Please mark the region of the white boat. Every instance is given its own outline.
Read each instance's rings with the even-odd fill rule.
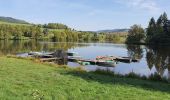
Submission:
[[[29,52],[28,55],[37,56],[50,55],[53,53],[47,52]]]

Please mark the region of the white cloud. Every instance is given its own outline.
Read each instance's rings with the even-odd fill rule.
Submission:
[[[120,0],[116,3],[120,3],[125,5],[134,9],[139,9],[143,10],[148,11],[151,13],[160,13],[161,11],[161,9],[158,5],[156,1],[157,0]]]

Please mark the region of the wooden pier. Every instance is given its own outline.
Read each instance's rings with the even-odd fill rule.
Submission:
[[[59,58],[43,58],[39,60],[42,62],[52,62],[58,60],[62,60]]]
[[[99,56],[95,59],[98,60],[113,60],[126,63],[137,62],[139,62],[139,59],[134,59],[130,57],[123,57],[109,56]]]
[[[31,52],[30,55],[33,55],[31,56],[39,58],[41,62],[53,62],[57,63],[60,62],[64,62],[64,64],[69,61],[70,62],[74,62],[84,65],[82,64],[87,65],[93,65],[106,66],[113,67],[115,66],[117,62],[129,63],[134,62],[139,62],[139,59],[134,59],[130,57],[113,56],[97,56],[96,59],[92,60],[94,59],[83,59],[82,57],[78,56],[77,55],[77,54],[73,52],[74,53],[69,53],[65,51],[61,50],[56,50],[55,52],[51,53],[46,53],[42,52],[44,53],[38,52]]]

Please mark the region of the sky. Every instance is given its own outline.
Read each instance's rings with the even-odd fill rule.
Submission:
[[[166,12],[170,17],[170,1],[168,0],[1,0],[0,5],[0,16],[12,17],[25,20],[29,22],[39,24],[43,24],[51,22],[62,23],[68,25],[68,26],[77,30],[88,31],[93,31],[107,29],[113,29],[128,28],[134,24],[139,24],[143,26],[143,27],[147,27],[148,22],[151,17],[155,17],[156,20],[163,12]]]

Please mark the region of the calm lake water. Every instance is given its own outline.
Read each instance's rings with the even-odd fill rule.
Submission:
[[[149,47],[137,45],[114,44],[112,43],[68,43],[60,42],[56,43],[52,42],[46,42],[26,41],[0,41],[0,53],[1,55],[14,54],[27,52],[34,51],[44,51],[48,52],[53,51],[58,49],[62,49],[66,51],[76,52],[81,56],[86,59],[95,59],[97,55],[98,56],[114,55],[115,56],[127,56],[135,58],[140,59],[140,61],[135,63],[123,63],[119,62],[114,66],[116,67],[106,67],[90,65],[88,66],[83,66],[85,69],[89,71],[99,69],[109,69],[117,73],[123,74],[127,74],[131,72],[135,72],[137,74],[148,76],[155,72],[164,77],[164,76],[170,79],[170,47],[165,46],[159,47]],[[76,63],[71,62],[67,62],[70,67],[79,67],[80,65]]]

